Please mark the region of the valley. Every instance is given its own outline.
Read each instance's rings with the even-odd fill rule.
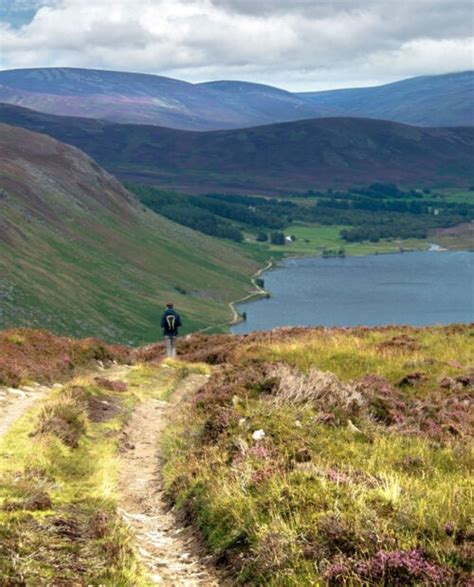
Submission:
[[[364,0],[12,0],[0,4],[0,587],[474,587],[474,459],[474,131],[473,4],[467,0],[380,1]]]
[[[194,84],[157,76],[65,68],[0,72],[0,137],[0,585],[210,586],[243,584],[294,587],[302,585],[468,585],[471,559],[470,446],[473,431],[472,260],[474,220],[474,128],[465,99],[472,73],[422,77],[373,88],[298,94],[259,84],[230,81]],[[165,303],[174,302],[183,319],[176,360],[167,359],[159,322]],[[434,245],[450,252],[427,252]]]
[[[249,277],[264,263],[231,243],[211,238],[169,221],[145,209],[113,178],[82,152],[48,137],[15,127],[0,124],[0,298],[1,302],[0,327],[19,326],[46,327],[58,333],[101,337],[105,340],[133,344],[156,340],[160,333],[159,320],[164,304],[170,299],[174,299],[183,314],[186,332],[231,320],[227,302],[242,297],[253,290]]]
[[[427,249],[432,241],[451,248],[472,248],[470,229],[474,215],[471,192],[465,188],[403,189],[391,183],[376,183],[338,190],[313,190],[273,196],[214,193],[195,194],[126,182],[133,195],[80,151],[41,134],[1,124],[0,143],[0,231],[1,301],[0,326],[7,327],[15,325],[46,327],[60,334],[92,335],[134,345],[155,340],[159,334],[158,319],[165,301],[173,299],[185,318],[184,333],[206,328],[224,330],[233,317],[228,305],[255,292],[249,278],[268,262],[288,256],[339,256]],[[14,122],[33,120],[36,129],[44,115],[14,108]],[[58,118],[59,135],[64,133],[63,118]],[[7,115],[11,107],[2,107],[0,111]]]

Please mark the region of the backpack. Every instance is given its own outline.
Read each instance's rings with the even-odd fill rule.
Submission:
[[[165,316],[166,325],[166,329],[171,332],[175,331],[176,327],[176,316],[172,314],[169,314]]]

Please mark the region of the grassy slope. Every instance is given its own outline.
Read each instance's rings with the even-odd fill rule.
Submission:
[[[19,326],[47,327],[58,333],[80,336],[97,335],[107,340],[135,343],[156,340],[159,334],[159,317],[165,302],[172,298],[183,315],[185,332],[231,319],[227,303],[244,295],[252,289],[248,277],[258,268],[258,262],[233,245],[206,236],[170,222],[139,206],[121,186],[83,154],[44,136],[2,125],[0,136],[0,185],[7,196],[0,199],[0,262],[2,306],[0,327]],[[175,287],[184,288],[189,294],[180,294]]]
[[[171,425],[164,443],[166,459],[165,480],[170,499],[199,527],[210,548],[230,569],[235,581],[257,585],[294,586],[328,584],[412,585],[417,584],[455,585],[466,584],[472,555],[472,483],[467,475],[473,464],[469,444],[473,424],[469,414],[473,380],[472,327],[413,328],[285,330],[253,335],[239,342],[233,337],[197,340],[187,351],[188,358],[226,363]],[[264,439],[255,440],[254,431],[264,430]]]

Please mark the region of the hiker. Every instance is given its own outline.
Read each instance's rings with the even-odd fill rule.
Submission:
[[[164,330],[164,334],[167,356],[169,358],[176,358],[176,339],[178,335],[178,329],[182,324],[179,314],[174,309],[174,303],[167,303],[165,312],[163,314],[161,320],[161,326]]]

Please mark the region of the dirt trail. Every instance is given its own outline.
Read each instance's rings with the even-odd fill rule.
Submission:
[[[34,383],[27,386],[23,386],[19,388],[3,387],[0,386],[0,439],[18,419],[37,402],[45,397],[54,389],[60,389],[64,387],[62,384],[56,383],[50,386]],[[116,365],[105,368],[100,364],[97,367],[96,375],[104,375],[108,378],[122,378],[131,368],[126,365]]]
[[[44,397],[50,392],[52,388],[37,384],[30,386],[26,386],[18,389],[5,387],[0,387],[0,438],[4,435],[13,424],[31,407],[38,401]]]
[[[124,433],[123,450],[121,461],[121,514],[134,530],[141,557],[148,570],[151,583],[172,587],[216,586],[222,585],[189,529],[182,528],[168,508],[164,499],[159,470],[159,438],[166,423],[168,414],[179,401],[203,385],[207,376],[194,374],[187,377],[175,390],[170,401],[149,400],[141,404],[135,411]]]

